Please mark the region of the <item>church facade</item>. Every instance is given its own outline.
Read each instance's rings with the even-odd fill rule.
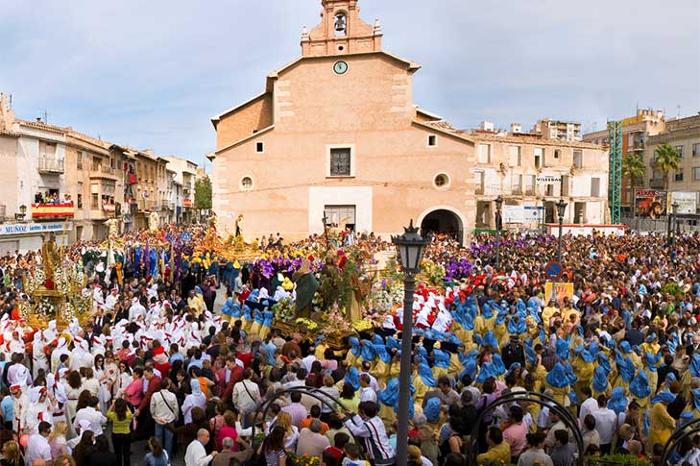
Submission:
[[[213,208],[223,231],[233,232],[238,215],[243,215],[243,233],[247,241],[279,232],[288,241],[324,231],[324,224],[385,236],[401,232],[411,218],[426,231],[445,231],[461,240],[474,226],[475,206],[473,167],[475,160],[474,144],[467,136],[458,133],[438,116],[417,107],[413,100],[412,76],[421,66],[382,50],[382,27],[377,21],[373,26],[360,19],[357,0],[322,0],[322,21],[316,28],[302,33],[301,57],[267,76],[263,93],[211,119],[216,131],[216,151],[209,156],[212,161]]]

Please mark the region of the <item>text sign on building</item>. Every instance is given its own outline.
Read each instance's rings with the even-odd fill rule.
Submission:
[[[541,220],[543,216],[544,212],[544,206],[535,206],[525,205],[523,207],[524,213],[524,217],[526,221],[532,221]]]
[[[669,205],[677,204],[676,214],[696,214],[697,198],[697,194],[694,192],[669,192],[670,200],[666,203]]]
[[[541,176],[537,177],[537,181],[539,182],[546,183],[550,183],[561,182],[561,177],[554,176],[548,175],[544,175],[546,176]]]
[[[61,232],[70,229],[70,225],[65,223],[60,222],[58,223],[30,223],[8,224],[0,225],[0,235],[17,235],[56,232]]]

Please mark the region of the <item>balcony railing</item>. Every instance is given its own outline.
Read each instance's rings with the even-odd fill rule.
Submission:
[[[38,169],[40,173],[45,174],[60,174],[64,173],[64,160],[53,156],[41,155],[38,162]]]
[[[62,219],[74,217],[75,208],[73,203],[47,204],[36,204],[32,204],[32,219]]]
[[[156,210],[157,202],[153,200],[149,200],[143,199],[139,201],[139,210],[142,211],[152,211]]]
[[[96,178],[102,178],[106,175],[111,178],[116,176],[116,170],[108,165],[101,165],[99,166],[93,166],[90,172],[90,176]]]

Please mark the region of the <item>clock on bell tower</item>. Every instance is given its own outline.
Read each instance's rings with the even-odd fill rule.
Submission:
[[[381,43],[382,33],[380,21],[376,20],[373,26],[362,20],[359,16],[358,0],[322,0],[321,23],[309,32],[305,26],[303,30],[301,42],[302,50],[302,56],[328,56],[381,51]]]

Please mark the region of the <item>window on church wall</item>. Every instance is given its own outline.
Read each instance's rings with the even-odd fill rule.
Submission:
[[[344,148],[330,148],[330,165],[329,176],[336,177],[353,176],[352,163],[352,152],[351,148],[348,147]]]

